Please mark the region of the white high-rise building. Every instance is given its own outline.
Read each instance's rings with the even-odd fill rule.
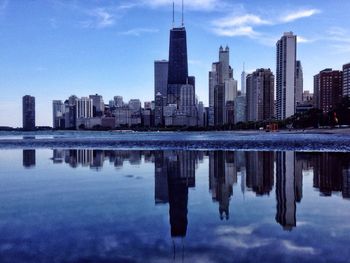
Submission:
[[[287,32],[276,44],[277,48],[277,57],[276,80],[276,86],[277,100],[276,109],[277,119],[281,120],[289,117],[295,114],[295,108],[296,106],[295,101],[296,79],[296,65],[297,43],[297,36],[291,32]]]
[[[77,119],[84,118],[92,118],[93,116],[93,100],[87,97],[83,97],[81,98],[76,100],[76,117]]]

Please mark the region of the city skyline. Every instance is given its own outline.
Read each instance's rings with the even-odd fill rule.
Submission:
[[[3,75],[1,87],[6,90],[1,105],[0,126],[21,127],[21,97],[27,93],[36,97],[37,126],[52,125],[51,104],[53,100],[72,95],[83,96],[98,93],[109,99],[121,94],[126,100],[140,97],[142,101],[153,101],[153,64],[155,60],[167,59],[168,45],[168,31],[171,27],[171,1],[139,1],[114,3],[107,1],[84,4],[81,0],[69,4],[59,1],[47,1],[24,4],[18,2],[0,1],[0,22],[2,26],[1,33],[5,40],[0,46],[4,52],[0,65]],[[299,38],[297,59],[302,61],[304,74],[304,90],[313,90],[313,76],[326,67],[341,70],[343,64],[349,62],[348,33],[346,29],[346,11],[350,4],[339,1],[328,2],[322,1],[313,5],[306,5],[300,1],[287,2],[277,14],[274,5],[277,1],[267,1],[264,5],[265,11],[257,2],[246,5],[215,0],[205,1],[198,0],[185,3],[185,23],[188,33],[189,75],[196,75],[196,92],[201,100],[208,106],[208,84],[207,73],[210,69],[212,61],[216,60],[218,46],[226,44],[230,46],[232,66],[234,70],[234,78],[238,80],[245,61],[248,74],[258,68],[270,68],[275,74],[275,43],[285,31],[293,31]],[[176,0],[176,25],[180,25],[179,4]],[[146,15],[141,19],[127,19],[138,16],[141,12]],[[310,23],[310,28],[304,29],[305,19]],[[43,15],[36,15],[44,8],[48,11]],[[25,19],[30,19],[31,23],[25,25]],[[328,22],[327,17],[338,17]],[[203,23],[206,16],[210,19]]]

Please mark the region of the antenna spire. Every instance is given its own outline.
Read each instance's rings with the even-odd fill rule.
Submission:
[[[184,26],[184,0],[182,0],[182,26]]]
[[[175,26],[175,4],[173,0],[173,7],[172,12],[173,20],[172,18],[173,29]]]

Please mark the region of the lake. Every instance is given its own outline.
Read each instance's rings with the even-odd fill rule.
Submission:
[[[257,262],[350,262],[350,152],[341,151],[273,149],[264,151],[249,150],[193,149],[155,147],[136,149],[118,149],[111,147],[79,144],[76,148],[73,144],[51,145],[44,144],[37,148],[32,140],[29,144],[7,144],[0,151],[0,262]],[[11,134],[3,140],[24,140]],[[46,143],[52,137],[43,137]]]

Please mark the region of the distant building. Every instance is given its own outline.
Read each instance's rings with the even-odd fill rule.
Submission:
[[[226,116],[225,115],[225,88],[224,84],[218,84],[220,85],[216,85],[214,91],[214,120],[215,126],[220,126],[224,125]]]
[[[154,98],[156,99],[157,94],[159,93],[163,95],[165,97],[167,97],[168,74],[168,70],[169,64],[167,60],[162,60],[158,61],[155,61],[154,64]]]
[[[303,92],[303,96],[302,101],[305,102],[313,102],[313,100],[314,94],[309,91],[308,92],[307,90]]]
[[[73,95],[69,97],[69,98],[65,103],[65,128],[68,129],[75,129],[76,127],[76,118],[77,110],[76,112],[77,104],[77,100],[78,98],[74,95]]]
[[[199,102],[197,106],[198,120],[197,126],[200,127],[205,127],[205,111],[203,102]]]
[[[27,95],[22,98],[22,113],[23,125],[23,129],[28,131],[35,130],[36,125],[35,122],[35,97]]]
[[[246,96],[240,95],[242,96],[238,96],[235,100],[234,107],[235,107],[234,111],[235,117],[234,119],[235,123],[236,124],[240,122],[245,122],[247,121],[246,116],[246,108],[247,104],[246,100]]]
[[[156,95],[155,102],[154,123],[154,124],[156,127],[161,126],[163,126],[164,123],[163,118],[163,113],[164,101],[163,96],[159,91]]]
[[[134,113],[140,113],[141,111],[141,101],[138,99],[131,99],[129,102],[129,109]]]
[[[84,118],[92,118],[93,116],[93,100],[87,97],[83,97],[81,98],[76,100],[76,117],[77,119]]]
[[[343,96],[347,96],[350,97],[350,63],[343,65]]]
[[[93,117],[102,117],[102,116],[104,113],[104,107],[105,109],[103,98],[101,95],[96,94],[94,95],[90,95],[89,98],[92,99],[93,107]]]
[[[295,97],[295,105],[301,104],[303,101],[303,70],[302,65],[300,61],[296,61],[296,80]]]
[[[322,71],[318,74],[314,76],[314,92],[316,107],[320,109],[324,112],[327,112],[333,109],[337,104],[341,102],[343,94],[343,75],[342,71],[337,70],[333,70],[329,68]]]
[[[64,129],[65,127],[65,106],[61,100],[55,100],[52,102],[53,112],[53,128],[56,129]]]
[[[148,101],[146,102],[144,102],[144,109],[148,110],[152,110],[152,102]]]
[[[254,73],[247,75],[247,121],[260,121],[272,119],[274,116],[274,76],[270,69],[257,69]]]
[[[276,108],[277,118],[281,120],[289,117],[295,114],[295,109],[296,75],[296,65],[297,43],[297,36],[291,32],[287,32],[277,43],[277,59],[276,82],[276,89],[277,103]]]
[[[246,74],[245,69],[243,69],[241,76],[241,95],[245,95],[246,93],[246,82],[247,72]]]
[[[123,97],[121,96],[115,96],[114,99],[114,106],[118,108],[120,108],[124,106]]]
[[[209,126],[221,126],[227,124],[234,124],[234,101],[237,96],[237,81],[233,79],[233,70],[229,64],[230,58],[230,52],[229,47],[223,48],[222,45],[219,49],[219,62],[212,63],[212,71],[209,72],[209,108],[212,108],[214,110],[209,110],[209,114],[213,114],[215,116],[208,116],[209,120]]]

